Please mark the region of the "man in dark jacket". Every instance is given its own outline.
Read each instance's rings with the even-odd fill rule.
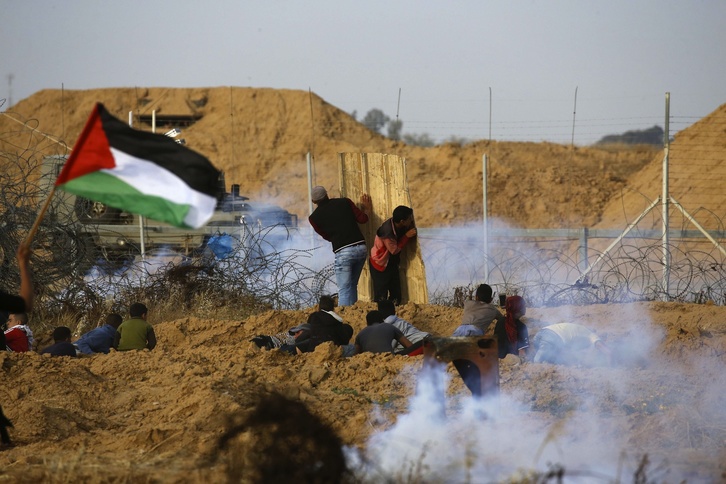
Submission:
[[[48,354],[52,356],[67,356],[76,357],[77,355],[76,347],[71,342],[72,333],[69,327],[61,326],[54,329],[53,334],[54,344],[44,349],[40,354]]]
[[[344,323],[342,317],[334,311],[335,302],[331,296],[323,295],[319,301],[319,310],[310,314],[308,318],[307,323],[311,326],[313,333],[323,341],[331,341],[337,345],[348,345],[353,334],[353,328],[348,324]]]
[[[312,191],[311,201],[318,206],[309,217],[309,221],[314,230],[327,241],[331,242],[333,251],[335,255],[335,273],[339,299],[339,306],[346,306],[354,304],[358,300],[357,286],[367,255],[366,242],[358,224],[368,223],[368,213],[371,209],[371,197],[365,193],[361,197],[360,209],[350,198],[340,198],[330,199],[324,187],[316,186]]]
[[[330,341],[339,346],[348,345],[353,333],[353,328],[348,324],[343,323],[343,319],[334,311],[335,302],[331,296],[323,295],[319,301],[319,309],[309,315],[307,322],[291,328],[288,332],[275,335],[256,335],[251,341],[261,348],[273,349],[278,348],[282,351],[292,354],[311,352],[321,343]]]
[[[284,345],[279,349],[293,353],[299,353],[312,352],[320,343],[330,341],[339,346],[348,344],[353,334],[353,328],[348,324],[343,323],[343,319],[334,310],[334,298],[324,295],[319,299],[319,310],[310,314],[306,323],[290,330],[290,334],[294,336],[295,342],[291,345]]]

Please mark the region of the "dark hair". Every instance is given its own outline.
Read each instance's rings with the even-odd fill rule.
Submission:
[[[70,339],[72,334],[70,328],[64,326],[60,326],[55,328],[53,332],[53,338],[55,342],[65,341]]]
[[[129,311],[129,313],[131,317],[139,317],[143,315],[148,313],[148,310],[146,306],[142,303],[134,303],[130,306]]]
[[[395,315],[395,306],[393,302],[389,300],[381,300],[377,302],[378,306],[378,310],[384,318],[384,319],[389,316]]]
[[[108,324],[116,328],[121,324],[123,320],[122,316],[116,313],[110,313],[106,318],[106,324]]]
[[[14,316],[15,321],[16,319],[16,324],[25,325],[29,324],[28,323],[28,317],[27,313],[10,313],[10,315]]]
[[[335,301],[332,297],[327,295],[322,295],[319,300],[319,304],[320,310],[328,311],[332,311],[334,309],[335,305]]]
[[[487,284],[482,284],[477,287],[476,293],[476,300],[482,301],[486,303],[491,303],[492,299],[493,292],[491,287]]]
[[[412,209],[406,206],[401,206],[396,207],[393,212],[392,219],[394,223],[400,222],[409,218],[413,213]]]
[[[366,315],[366,321],[368,326],[370,326],[374,324],[382,323],[384,319],[381,312],[376,310],[370,310]]]

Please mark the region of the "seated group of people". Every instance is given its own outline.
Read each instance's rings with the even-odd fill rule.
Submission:
[[[110,314],[106,317],[105,324],[86,333],[73,342],[71,329],[65,326],[56,327],[53,332],[54,343],[42,350],[40,354],[48,354],[52,356],[69,356],[73,357],[98,353],[108,354],[112,348],[121,351],[142,349],[147,348],[151,350],[156,346],[156,337],[152,326],[146,321],[148,310],[143,303],[134,303],[129,308],[130,319],[124,321],[121,315],[114,313]],[[27,325],[28,319],[25,313],[8,315],[8,321],[12,326],[0,334],[4,337],[4,342],[0,340],[0,348],[5,347],[8,351],[17,352],[24,352],[33,350],[35,343],[32,331]]]
[[[497,342],[498,358],[503,359],[510,354],[539,363],[543,362],[565,364],[576,362],[576,352],[593,348],[609,359],[610,351],[596,333],[581,325],[570,323],[558,323],[542,328],[535,336],[533,341],[536,351],[530,356],[530,342],[528,328],[521,320],[526,313],[526,302],[520,295],[508,296],[504,301],[504,314],[492,303],[493,291],[490,285],[480,284],[475,294],[475,299],[465,301],[461,324],[453,332],[453,337],[487,336],[492,335]],[[429,333],[420,330],[396,315],[394,302],[387,300],[378,301],[378,310],[369,311],[366,316],[367,326],[360,331],[352,344],[353,328],[334,312],[335,302],[331,296],[321,296],[318,311],[311,314],[306,322],[278,335],[259,335],[250,340],[262,348],[277,349],[292,354],[311,352],[321,343],[329,341],[342,347],[344,356],[351,356],[362,352],[389,353],[412,356],[422,354],[424,341]],[[492,323],[495,327],[490,331]]]
[[[388,300],[378,301],[378,310],[371,311],[366,315],[367,327],[360,331],[351,345],[350,341],[354,332],[353,327],[343,321],[342,317],[334,312],[335,302],[331,296],[321,296],[317,311],[309,315],[307,322],[291,328],[288,332],[276,335],[258,335],[251,339],[259,348],[276,349],[293,354],[311,352],[321,343],[329,341],[343,348],[343,356],[350,356],[363,352],[382,353],[392,353],[413,356],[422,353],[424,338],[429,334],[419,330],[396,315],[394,302]]]

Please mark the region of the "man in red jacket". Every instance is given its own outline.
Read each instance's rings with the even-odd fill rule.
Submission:
[[[394,209],[392,218],[385,221],[377,230],[374,245],[371,250],[369,260],[371,277],[374,288],[374,301],[391,300],[397,305],[401,303],[401,287],[399,271],[400,252],[417,233],[415,226],[412,209],[406,206],[399,206]]]
[[[5,344],[10,351],[19,353],[33,350],[34,339],[32,331],[28,325],[28,317],[26,313],[14,313],[9,316],[8,322],[9,328],[4,332]]]

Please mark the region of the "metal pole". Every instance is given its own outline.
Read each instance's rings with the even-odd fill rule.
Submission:
[[[588,263],[588,242],[589,230],[587,227],[583,227],[580,239],[580,263],[579,265],[583,271],[587,269]]]
[[[490,86],[489,89],[489,138],[489,142],[491,142],[492,136],[491,138],[492,122],[492,90]]]
[[[398,123],[399,117],[400,104],[401,94],[401,89],[399,86],[398,98],[396,116],[396,120]]]
[[[582,282],[595,266],[606,257],[610,250],[614,248],[633,228],[637,226],[640,222],[660,201],[660,197],[654,201],[632,222],[628,226],[598,257],[596,260],[585,269],[578,279],[578,282]]]
[[[665,117],[664,144],[664,153],[662,169],[662,203],[662,250],[664,301],[669,299],[669,276],[671,259],[669,249],[669,204],[670,200],[669,191],[669,173],[668,169],[669,161],[669,115],[670,93],[666,92]]]
[[[573,117],[572,134],[571,145],[574,149],[574,142],[575,124],[576,110],[577,98],[577,94],[578,88],[576,85],[574,100]]]
[[[140,250],[141,260],[144,261],[145,259],[145,238],[144,221],[144,217],[141,215],[139,215],[140,244]],[[156,122],[155,109],[152,112],[152,132],[156,132]]]
[[[489,266],[488,261],[489,257],[488,224],[488,209],[487,190],[488,168],[488,157],[485,153],[482,157],[483,188],[483,230],[484,260],[484,268],[485,280],[489,280]]]
[[[312,157],[309,151],[306,156],[307,166],[308,188],[308,196],[309,212],[311,215],[313,211],[312,192]]]
[[[726,255],[726,249],[718,243],[698,221],[686,211],[683,207],[675,198],[671,198],[671,202],[683,215],[687,219],[711,242],[725,257]]]

